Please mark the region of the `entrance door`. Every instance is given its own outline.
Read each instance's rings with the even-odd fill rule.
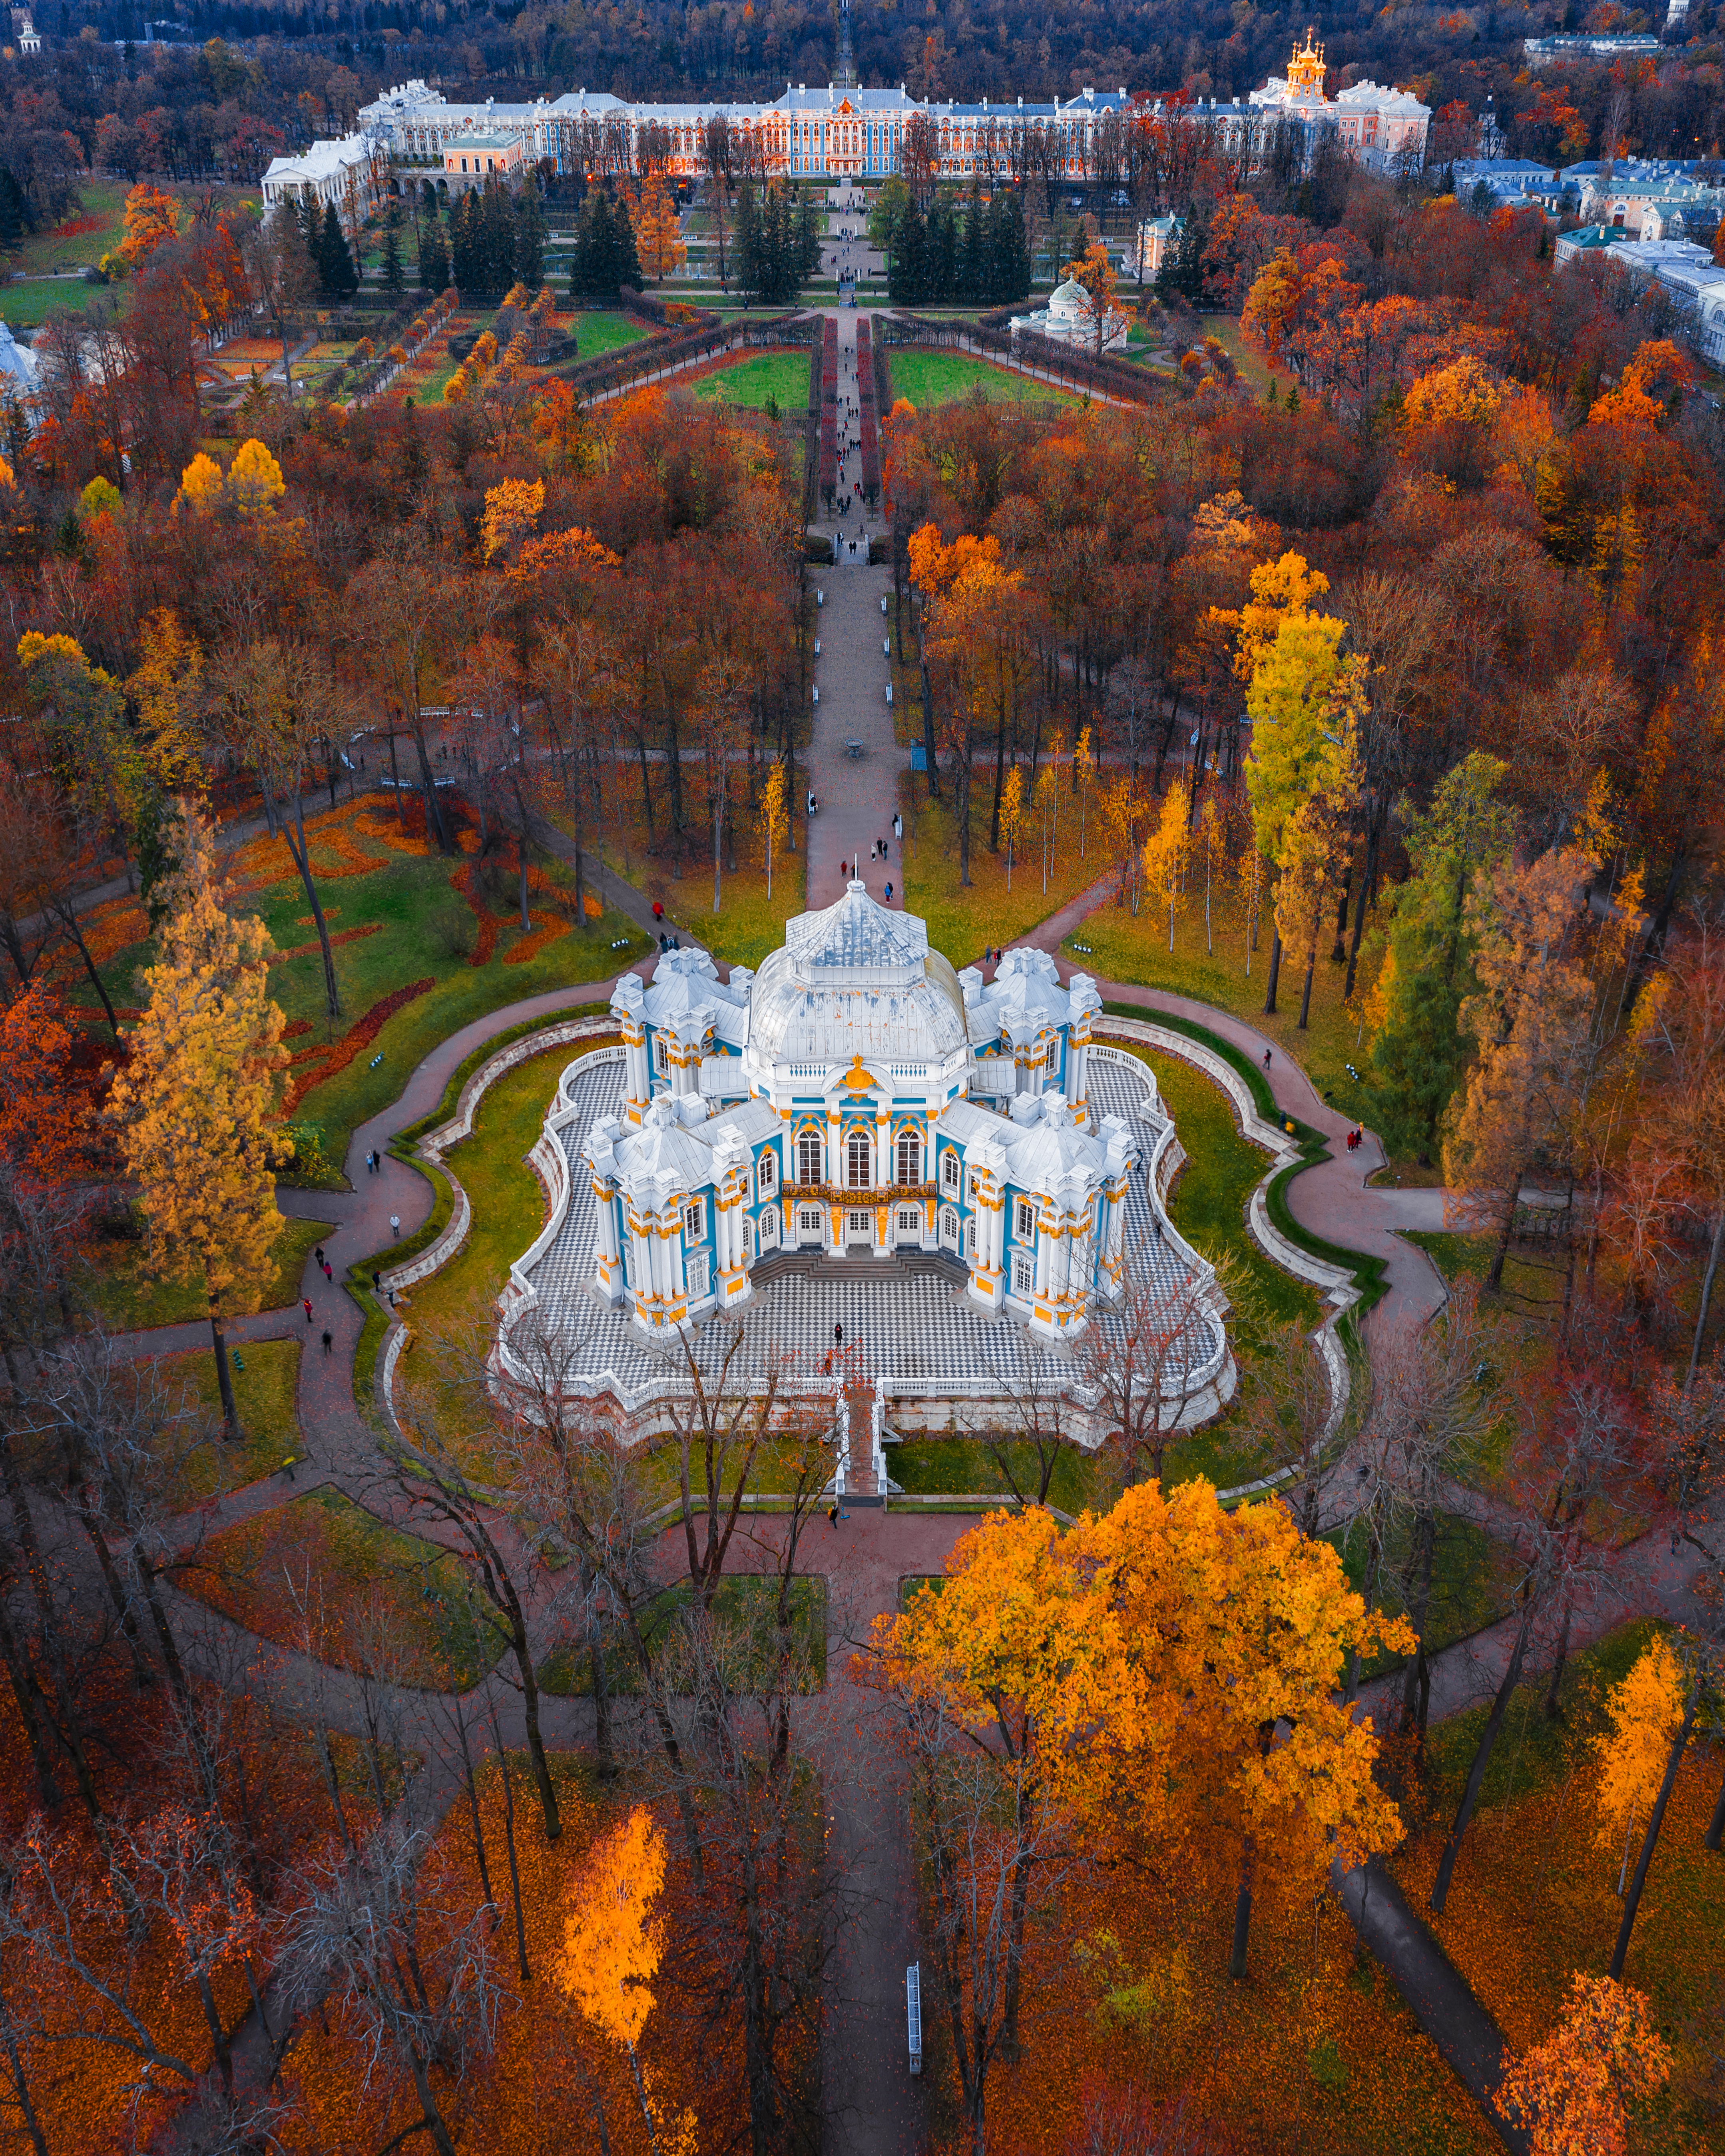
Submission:
[[[875,1233],[875,1218],[871,1209],[852,1209],[848,1211],[846,1219],[846,1246],[860,1245],[873,1250]]]

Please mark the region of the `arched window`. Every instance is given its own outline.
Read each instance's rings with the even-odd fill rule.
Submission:
[[[855,1188],[868,1188],[872,1182],[871,1142],[865,1132],[858,1131],[851,1132],[847,1143],[847,1181],[850,1187]]]
[[[914,1184],[921,1181],[921,1143],[919,1135],[913,1131],[906,1131],[899,1137],[897,1142],[897,1180],[902,1185]]]
[[[805,1132],[799,1136],[798,1142],[798,1180],[806,1186],[822,1182],[824,1142],[817,1133]]]

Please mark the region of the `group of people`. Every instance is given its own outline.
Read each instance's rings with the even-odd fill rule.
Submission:
[[[1347,1135],[1347,1147],[1350,1153],[1358,1150],[1363,1142],[1364,1135],[1363,1127],[1356,1127],[1349,1130]]]

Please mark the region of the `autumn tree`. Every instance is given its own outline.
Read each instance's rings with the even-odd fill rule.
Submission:
[[[1466,1219],[1492,1235],[1494,1248],[1486,1283],[1499,1287],[1525,1177],[1543,1161],[1567,1165],[1568,1135],[1588,1049],[1594,986],[1579,958],[1583,895],[1594,864],[1579,852],[1552,850],[1523,867],[1505,864],[1470,891],[1464,919],[1476,943],[1476,970],[1481,987],[1460,1007],[1459,1024],[1481,1044],[1445,1138],[1444,1169]]]
[[[305,644],[270,637],[248,644],[223,646],[210,668],[207,690],[210,716],[218,734],[256,775],[268,829],[285,842],[305,891],[320,947],[328,1016],[340,1017],[341,1007],[331,937],[311,859],[305,824],[305,793],[313,780],[318,756],[331,764],[341,706],[336,682],[320,654]]]
[[[788,828],[786,772],[783,760],[774,760],[762,786],[757,815],[757,833],[762,846],[768,895],[771,898],[773,860],[778,850],[783,845]]]
[[[1237,1300],[1246,1291],[1234,1267],[1224,1262],[1213,1269],[1176,1265],[1129,1265],[1118,1302],[1097,1306],[1077,1345],[1077,1373],[1095,1401],[1091,1416],[1122,1483],[1130,1484],[1146,1476],[1160,1480],[1167,1451],[1196,1399],[1215,1378],[1204,1376],[1209,1360],[1199,1346],[1210,1338],[1219,1309],[1230,1295]],[[1158,1219],[1152,1233],[1158,1243],[1162,1231]]]
[[[129,1060],[115,1081],[110,1102],[127,1169],[136,1180],[149,1230],[151,1264],[161,1273],[201,1278],[207,1293],[224,1414],[231,1435],[239,1431],[223,1327],[223,1317],[256,1308],[264,1288],[264,1265],[281,1224],[275,1199],[275,1081],[283,1014],[266,993],[270,941],[260,921],[232,916],[223,906],[208,829],[194,808],[183,811],[177,870],[164,891],[169,904],[157,963],[144,974],[147,1008],[128,1038]]]
[[[663,1923],[656,1911],[665,1883],[665,1853],[662,1835],[646,1807],[636,1806],[624,1822],[595,1844],[586,1871],[571,1893],[558,1980],[584,2016],[627,2057],[652,2156],[682,2156],[693,2149],[694,2121],[687,2112],[669,2118],[641,2065],[638,2046],[656,2000],[650,1987],[664,1958]]]
[[[1096,357],[1100,360],[1110,342],[1119,334],[1119,317],[1115,304],[1118,280],[1110,264],[1106,247],[1100,241],[1091,244],[1083,256],[1063,265],[1060,275],[1063,280],[1077,284],[1084,295],[1080,312],[1088,341],[1092,341]]]
[[[1604,2156],[1627,2147],[1627,2104],[1654,2095],[1671,2075],[1671,2054],[1654,2028],[1645,1998],[1615,1980],[1576,1974],[1563,2020],[1552,2035],[1512,2063],[1500,2087],[1500,2102],[1509,2121],[1526,2131],[1532,2156]]]
[[[179,228],[179,205],[172,196],[152,182],[144,182],[133,187],[126,198],[123,216],[125,236],[117,252],[131,270],[140,270],[159,247],[176,238]]]
[[[1184,782],[1176,781],[1163,796],[1157,825],[1146,837],[1142,849],[1142,867],[1146,887],[1168,912],[1169,953],[1173,952],[1175,918],[1184,901],[1186,876],[1191,847],[1189,824],[1190,790]]]

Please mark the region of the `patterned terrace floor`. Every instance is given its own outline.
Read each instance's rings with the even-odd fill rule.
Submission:
[[[819,1369],[841,1323],[852,1370],[872,1378],[885,1398],[912,1394],[993,1396],[1071,1382],[1071,1358],[1031,1341],[1013,1319],[986,1315],[951,1284],[931,1274],[904,1273],[873,1263],[865,1274],[834,1259],[818,1268],[762,1282],[738,1315],[743,1334],[736,1373],[753,1384],[788,1358],[811,1373]],[[566,1072],[562,1096],[578,1111],[558,1135],[571,1167],[572,1199],[560,1231],[529,1275],[545,1312],[561,1326],[587,1383],[634,1399],[687,1389],[682,1348],[655,1349],[624,1313],[593,1300],[593,1199],[581,1154],[592,1123],[620,1106],[624,1074],[620,1063]],[[1173,1296],[1183,1291],[1189,1269],[1170,1245],[1156,1238],[1145,1176],[1139,1174],[1130,1183],[1125,1242],[1128,1272]],[[1150,1088],[1125,1066],[1095,1061],[1090,1070],[1093,1110],[1131,1119],[1147,1106]],[[1220,1342],[1219,1320],[1195,1315],[1188,1326],[1186,1367],[1209,1362]],[[705,1373],[716,1369],[727,1346],[724,1327],[709,1322],[696,1340],[695,1358]],[[1092,1320],[1105,1332],[1120,1323],[1104,1310]]]

